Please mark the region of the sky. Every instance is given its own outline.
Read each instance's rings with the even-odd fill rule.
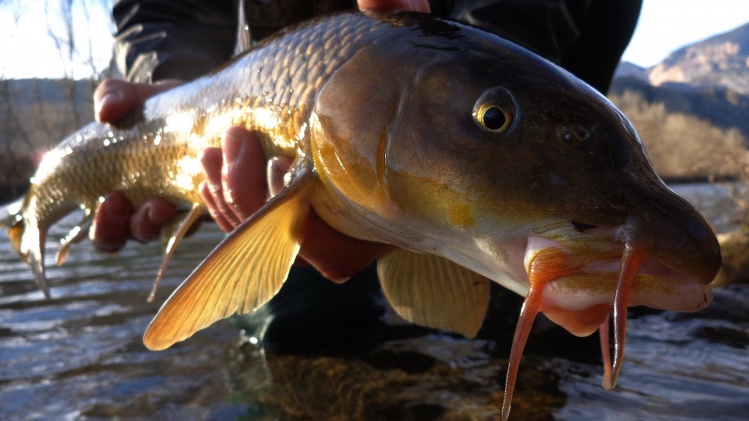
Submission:
[[[94,69],[101,71],[107,66],[111,57],[111,33],[113,26],[109,18],[107,6],[112,0],[74,0],[73,19],[78,50],[73,56],[75,65],[65,65],[46,27],[51,25],[53,34],[64,35],[65,31],[59,20],[47,17],[59,15],[60,0],[0,0],[0,43],[3,47],[3,52],[0,56],[0,78],[20,78],[41,77],[54,78],[66,76],[81,78],[89,77]],[[749,22],[749,0],[644,0],[641,16],[629,48],[625,51],[623,59],[647,68],[661,61],[671,52],[681,47],[730,30]]]
[[[682,47],[731,30],[749,22],[749,1],[745,0],[644,0],[638,24],[628,49],[624,52],[623,60],[632,62],[643,67],[653,66],[667,57],[669,53]]]
[[[113,26],[108,10],[113,0],[74,0],[73,20],[76,47],[71,66],[63,63],[69,63],[67,51],[63,60],[50,32],[54,33],[57,37],[67,38],[65,27],[59,17],[61,13],[60,4],[64,2],[60,0],[0,0],[0,44],[3,50],[0,56],[0,78],[30,78],[34,77],[55,78],[63,77],[86,78],[92,74],[91,57],[95,68],[100,72],[107,67],[112,55],[112,36]]]

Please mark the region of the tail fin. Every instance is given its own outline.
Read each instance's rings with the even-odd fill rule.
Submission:
[[[50,298],[49,286],[44,273],[44,249],[45,233],[38,228],[35,224],[30,224],[21,216],[24,205],[24,199],[22,199],[0,208],[0,228],[7,228],[10,241],[13,248],[22,260],[30,266],[35,276],[36,281],[46,298]]]
[[[20,212],[23,205],[23,199],[22,199],[15,202],[13,202],[0,208],[0,229],[7,228],[8,230],[8,236],[14,249],[19,255],[21,254],[20,250],[21,240],[24,230],[24,226]]]

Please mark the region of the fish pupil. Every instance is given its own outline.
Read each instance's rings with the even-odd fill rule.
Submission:
[[[506,125],[507,119],[503,111],[498,107],[494,106],[486,109],[483,115],[483,120],[484,126],[488,129],[492,131],[500,130]]]

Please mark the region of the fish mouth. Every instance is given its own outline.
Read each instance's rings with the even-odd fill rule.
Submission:
[[[709,285],[710,279],[703,279],[676,271],[646,253],[646,249],[635,241],[616,241],[616,233],[597,248],[580,250],[543,237],[529,236],[524,258],[524,263],[530,286],[529,292],[524,302],[515,332],[508,367],[502,411],[504,420],[509,413],[513,390],[521,356],[535,317],[540,312],[573,334],[579,336],[587,336],[599,329],[604,369],[603,387],[608,390],[615,386],[623,359],[626,327],[627,307],[637,305],[677,311],[697,311],[710,304],[713,295]],[[613,314],[614,344],[613,362],[609,351],[609,326]]]
[[[539,311],[576,336],[587,336],[593,333],[607,318],[614,303],[622,269],[622,260],[613,260],[602,262],[591,262],[580,267],[578,272],[553,278],[546,281]],[[657,260],[648,256],[643,256],[630,286],[628,306],[644,305],[652,308],[684,312],[700,311],[711,302],[713,295],[709,285],[701,282],[697,279],[680,273],[666,266]]]

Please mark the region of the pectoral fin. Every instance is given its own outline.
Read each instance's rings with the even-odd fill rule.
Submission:
[[[399,315],[407,320],[420,325],[454,331],[470,338],[475,336],[482,324],[488,307],[490,292],[490,284],[488,279],[442,257],[426,254],[420,254],[404,250],[396,250],[378,260],[378,272],[383,290],[390,303]]]
[[[241,314],[251,312],[271,299],[281,287],[298,252],[302,239],[304,223],[310,207],[306,198],[309,182],[308,177],[302,177],[294,181],[251,217],[234,230],[179,287],[164,304],[145,332],[144,343],[150,350],[161,350],[189,337],[197,331],[237,312]]]
[[[83,240],[87,237],[88,233],[93,221],[93,212],[87,208],[84,212],[83,218],[79,224],[73,228],[71,230],[64,238],[60,240],[61,244],[56,257],[56,265],[61,266],[67,258],[70,246]]]
[[[172,220],[163,230],[163,258],[157,276],[155,280],[150,294],[148,298],[148,302],[152,302],[154,298],[169,262],[175,251],[177,246],[194,223],[201,217],[207,214],[207,210],[205,206],[195,202],[189,212],[180,215]]]

